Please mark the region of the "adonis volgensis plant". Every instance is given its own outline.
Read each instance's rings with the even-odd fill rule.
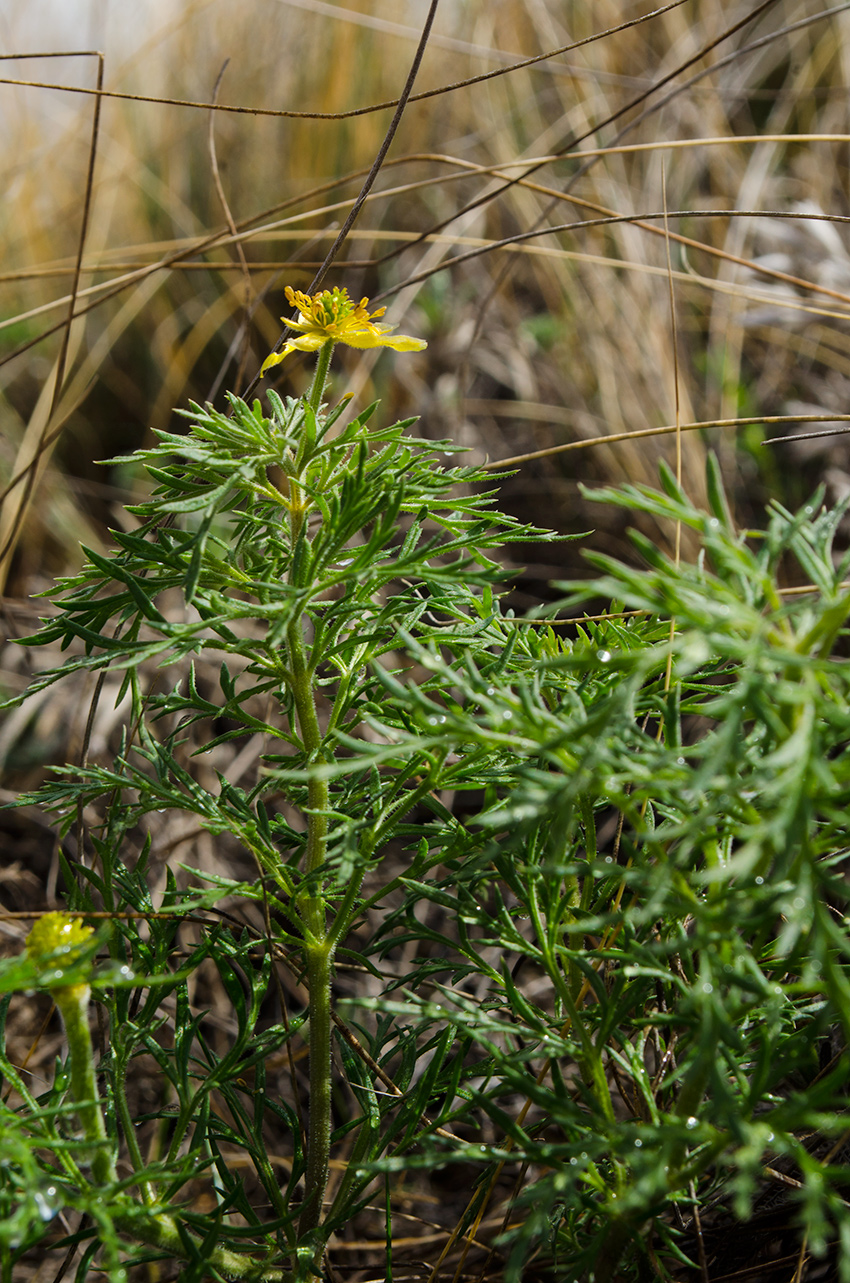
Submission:
[[[111,764],[63,768],[38,796],[68,824],[79,805],[102,807],[102,824],[90,834],[99,870],[79,869],[71,876],[73,904],[115,909],[113,948],[139,958],[139,933],[119,915],[145,879],[128,835],[150,812],[173,808],[193,813],[209,831],[236,839],[256,862],[260,882],[239,887],[222,876],[213,891],[195,889],[174,901],[172,930],[187,909],[232,895],[260,896],[276,915],[261,974],[266,985],[273,949],[285,951],[308,990],[309,1088],[304,1150],[296,1131],[292,1174],[283,1190],[252,1145],[275,1222],[237,1262],[229,1246],[212,1248],[194,1220],[179,1225],[161,1199],[173,1199],[193,1174],[183,1152],[212,1091],[228,1079],[221,1064],[186,1104],[162,1170],[150,1171],[136,1143],[125,1093],[127,1068],[151,1047],[150,1032],[129,1020],[126,987],[110,996],[113,1111],[105,1123],[95,1084],[86,1025],[89,987],[55,990],[68,1034],[71,1096],[97,1157],[97,1183],[117,1186],[119,1137],[104,1130],[117,1116],[143,1200],[114,1214],[107,1236],[113,1261],[124,1234],[234,1277],[306,1277],[318,1272],[326,1238],[375,1178],[354,1166],[329,1210],[325,1203],[332,1129],[332,981],[337,950],[386,889],[360,890],[395,842],[414,843],[409,872],[425,871],[442,852],[442,836],[431,851],[431,823],[410,819],[425,802],[458,780],[460,759],[444,733],[423,736],[407,723],[405,686],[381,659],[408,649],[417,664],[426,650],[500,666],[513,630],[501,617],[496,589],[505,573],[486,553],[504,541],[550,537],[494,510],[481,470],[441,465],[454,446],[408,437],[409,422],[372,430],[373,406],[344,422],[347,398],[329,411],[322,401],[334,346],[421,351],[424,341],[392,333],[375,312],[337,287],[311,297],[289,289],[286,295],[299,312],[293,339],[264,362],[264,372],[295,350],[318,354],[311,390],[302,400],[268,394],[271,415],[231,397],[229,414],[193,406],[188,436],[160,433],[158,446],[137,453],[158,485],[152,498],[132,510],[143,522],[133,533],[117,532],[113,556],[94,553],[80,574],[60,583],[59,613],[29,644],[83,641],[82,653],[36,679],[34,690],[83,670],[121,672],[133,706],[120,752]],[[267,743],[256,785],[246,793],[226,783],[208,793],[186,771],[181,750],[187,726],[206,726],[219,712],[239,728],[200,744],[205,753],[233,735],[263,733]],[[201,697],[193,674],[163,695],[149,670],[212,653],[221,659],[221,708]],[[253,1043],[261,998],[258,989],[228,1070],[245,1067],[296,1036],[300,1025],[277,1025]],[[388,1138],[366,1125],[355,1146],[364,1162],[380,1156]],[[52,931],[81,937],[89,930],[70,922],[34,928],[30,949]],[[179,991],[184,979],[146,975],[152,993]],[[292,824],[265,796],[281,798],[303,818]],[[182,615],[159,605],[175,589],[186,604]],[[178,1073],[171,1059],[165,1059],[166,1078]],[[411,684],[413,705],[424,698]]]
[[[510,613],[503,548],[556,537],[498,511],[490,472],[454,463],[455,446],[410,436],[413,421],[374,427],[375,405],[353,415],[348,397],[329,407],[324,396],[335,344],[417,351],[423,342],[396,334],[337,288],[312,296],[286,291],[299,316],[266,371],[299,350],[317,354],[308,395],[189,410],[190,429],[136,453],[156,485],[108,556],[87,549],[87,564],[52,594],[56,611],[27,645],[63,647],[68,658],[34,678],[30,694],[89,673],[114,675],[129,712],[114,759],[61,767],[27,802],[48,808],[62,835],[86,817],[83,847],[64,858],[67,911],[35,924],[24,956],[0,963],[0,991],[51,993],[65,1023],[67,1059],[41,1096],[3,1050],[0,1065],[11,1094],[0,1098],[0,1261],[5,1281],[30,1252],[76,1253],[78,1280],[100,1271],[123,1283],[129,1265],[176,1270],[179,1279],[233,1278],[282,1283],[336,1276],[336,1254],[361,1224],[384,1240],[368,1266],[390,1276],[418,1248],[393,1226],[440,1168],[461,1162],[478,1173],[456,1226],[429,1258],[441,1279],[483,1241],[510,1283],[529,1273],[604,1283],[701,1269],[726,1225],[749,1219],[771,1181],[783,1185],[783,1224],[809,1254],[832,1252],[839,1278],[850,1280],[846,1106],[850,996],[846,821],[850,799],[847,558],[836,552],[843,511],[770,509],[764,531],[737,530],[712,460],[707,475],[708,512],[696,508],[667,469],[659,492],[632,485],[596,496],[665,525],[685,524],[702,550],[690,564],[633,535],[642,568],[591,552],[591,578],[561,586],[558,627]],[[171,868],[156,905],[150,895],[160,813],[186,814],[217,843],[216,869]],[[230,1008],[227,1040],[215,1042],[199,999],[211,971]],[[228,779],[226,749],[249,738],[258,748],[249,782]],[[285,1014],[271,980],[281,966],[307,991],[303,1010]],[[163,1097],[140,1110],[133,1083],[154,1063]],[[808,591],[787,597],[781,585],[793,565]]]

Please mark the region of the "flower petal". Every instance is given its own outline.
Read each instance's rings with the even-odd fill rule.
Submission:
[[[417,351],[424,350],[427,346],[427,342],[423,340],[410,336],[404,335],[397,335],[392,337],[382,339],[380,344],[397,351]]]
[[[422,350],[428,346],[425,341],[404,335],[392,335],[374,332],[362,331],[348,331],[342,340],[346,345],[360,349],[379,347],[389,347],[398,351],[417,351]]]
[[[325,345],[328,340],[327,335],[312,333],[298,336],[288,341],[280,353],[272,353],[266,358],[261,367],[260,375],[263,376],[266,370],[281,363],[292,351],[299,350],[309,352],[316,351]]]
[[[323,347],[329,340],[330,336],[324,332],[316,331],[300,335],[287,341],[285,351],[290,350],[298,350],[308,352],[316,351]]]
[[[299,314],[298,320],[292,320],[285,317],[280,318],[283,323],[289,328],[298,332],[307,333],[316,329],[315,323],[308,317],[303,316],[303,314]]]
[[[286,345],[286,347],[279,353],[272,352],[264,361],[261,367],[260,373],[260,377],[263,377],[268,369],[281,363],[286,357],[292,349],[290,345]]]

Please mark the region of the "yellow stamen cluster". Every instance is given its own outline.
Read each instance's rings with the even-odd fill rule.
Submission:
[[[297,337],[289,339],[280,353],[272,353],[263,364],[261,373],[280,363],[293,351],[317,351],[330,341],[362,349],[377,347],[389,347],[399,351],[419,351],[427,346],[424,341],[405,335],[392,336],[393,327],[375,323],[387,310],[382,308],[370,313],[368,309],[369,298],[363,298],[355,305],[344,288],[336,287],[311,296],[287,286],[285,292],[291,306],[299,310],[297,321],[285,321],[289,328],[297,331]]]
[[[293,324],[291,328],[302,328],[306,325],[326,330],[329,334],[342,333],[353,323],[368,325],[385,314],[386,309],[382,308],[370,314],[367,308],[369,300],[365,296],[355,305],[344,287],[323,291],[313,297],[287,286],[285,292],[290,305],[299,310],[299,321]]]

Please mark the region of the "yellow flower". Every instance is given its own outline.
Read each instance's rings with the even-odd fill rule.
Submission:
[[[389,347],[399,351],[419,351],[427,346],[424,341],[405,335],[392,336],[393,327],[374,323],[385,313],[384,307],[370,314],[367,309],[369,299],[364,297],[357,305],[351,300],[345,288],[336,288],[310,296],[287,286],[285,292],[290,305],[299,309],[298,321],[284,321],[292,329],[298,332],[298,337],[289,339],[280,353],[272,353],[263,363],[261,374],[271,367],[280,363],[293,351],[317,351],[330,341],[362,349],[377,347]]]

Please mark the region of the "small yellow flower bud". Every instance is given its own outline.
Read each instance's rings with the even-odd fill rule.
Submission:
[[[51,955],[61,950],[70,954],[87,941],[93,933],[93,929],[78,920],[60,912],[46,914],[36,921],[26,940],[27,953],[30,960],[37,963],[45,960]]]
[[[57,965],[55,973],[45,978],[44,983],[65,1018],[69,1007],[87,1007],[90,996],[90,986],[84,982],[69,984],[63,982],[62,963],[70,964],[76,961],[81,947],[93,936],[93,928],[64,913],[47,913],[37,920],[27,938],[26,944],[29,960],[39,965],[51,958]],[[56,954],[65,954],[65,958],[56,958]]]

